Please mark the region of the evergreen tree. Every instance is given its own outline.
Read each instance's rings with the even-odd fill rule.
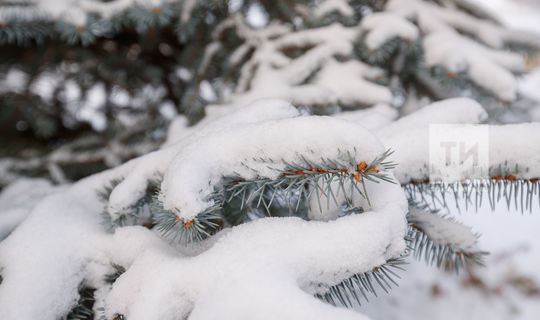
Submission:
[[[260,1],[145,1],[129,0],[31,1],[17,0],[0,4],[0,43],[4,75],[0,99],[4,131],[17,138],[21,132],[50,144],[30,157],[21,152],[2,160],[2,184],[7,185],[0,200],[12,203],[13,222],[2,226],[0,249],[0,313],[7,319],[170,319],[261,318],[363,319],[359,313],[330,305],[352,307],[396,286],[408,255],[453,272],[482,263],[486,253],[477,244],[477,233],[443,213],[461,203],[478,207],[484,200],[494,208],[502,202],[530,212],[540,196],[540,145],[532,137],[540,137],[539,123],[521,123],[532,119],[537,105],[518,91],[516,76],[527,71],[526,56],[535,54],[540,41],[533,36],[508,30],[485,12],[465,1],[390,0]],[[430,182],[429,129],[431,124],[489,124],[489,161],[484,178],[468,175]],[[25,175],[53,178],[58,186],[44,180],[16,180]],[[107,167],[111,168],[69,185],[63,184]],[[166,134],[163,128],[174,117]]]

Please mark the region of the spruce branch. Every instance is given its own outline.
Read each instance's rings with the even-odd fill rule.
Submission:
[[[145,225],[148,227],[152,227],[148,220],[148,217],[144,216],[144,212],[149,210],[149,206],[153,201],[153,197],[157,192],[157,181],[149,180],[144,196],[140,198],[133,204],[126,208],[123,208],[119,211],[111,212],[107,209],[102,212],[102,222],[107,231],[112,231],[117,228],[129,225]],[[121,181],[116,179],[110,181],[103,189],[97,191],[99,199],[106,204],[108,203],[110,195],[115,188]]]
[[[157,196],[155,196],[151,206],[151,211],[153,215],[153,220],[156,225],[157,230],[161,232],[165,237],[169,237],[175,241],[179,241],[183,243],[190,243],[203,240],[209,237],[219,230],[222,225],[220,212],[221,206],[216,204],[199,213],[193,220],[183,220],[176,214],[173,211],[164,209],[161,202]]]
[[[419,207],[418,204],[412,204],[407,217],[410,226],[410,230],[407,237],[409,242],[409,249],[414,257],[418,259],[424,259],[427,264],[436,266],[447,271],[453,271],[457,272],[462,268],[466,268],[472,265],[483,265],[483,257],[489,253],[477,249],[476,245],[479,235],[474,233],[467,227],[448,216],[441,216],[435,211],[427,211],[425,207]]]
[[[355,302],[360,306],[362,298],[369,302],[368,295],[372,294],[377,298],[377,287],[388,293],[393,286],[397,287],[398,285],[395,279],[401,279],[396,271],[405,271],[403,265],[407,264],[403,257],[388,260],[386,263],[375,267],[371,270],[367,272],[356,274],[335,285],[328,288],[322,293],[315,294],[316,297],[333,305],[341,304],[347,307],[353,307]]]
[[[525,179],[521,179],[511,174],[495,175],[489,179],[469,180],[449,183],[445,182],[431,182],[427,180],[420,182],[411,182],[403,186],[408,198],[413,201],[429,207],[433,209],[438,208],[448,208],[449,204],[448,200],[453,200],[456,208],[461,211],[463,209],[468,210],[471,206],[477,211],[480,206],[487,200],[492,210],[496,208],[499,203],[505,203],[508,210],[513,206],[515,210],[519,210],[523,213],[527,211],[531,212],[536,202],[540,205],[540,183],[538,178]],[[464,203],[465,208],[460,207],[460,202]]]
[[[229,203],[236,199],[240,201],[240,210],[250,206],[257,208],[263,206],[269,216],[273,215],[270,209],[276,200],[286,199],[286,205],[290,213],[297,213],[303,201],[307,201],[313,196],[317,197],[319,210],[323,209],[322,197],[326,199],[328,208],[330,199],[338,206],[343,204],[338,203],[337,196],[342,193],[347,204],[352,205],[355,194],[359,195],[369,203],[369,197],[365,185],[365,180],[376,182],[382,181],[396,183],[384,172],[394,168],[395,164],[387,159],[393,152],[388,150],[368,164],[364,161],[358,162],[347,152],[346,161],[339,161],[332,159],[322,159],[317,162],[311,161],[301,156],[301,163],[286,163],[286,169],[284,170],[268,167],[279,172],[279,177],[273,181],[267,178],[258,178],[247,180],[236,178],[225,184],[221,196],[224,202]],[[261,159],[266,162],[271,163],[274,161]]]
[[[297,216],[307,219],[307,204],[312,196],[317,197],[318,209],[322,211],[325,204],[328,208],[332,199],[335,205],[342,208],[342,215],[365,212],[370,208],[359,208],[354,205],[354,198],[360,197],[370,204],[365,180],[376,183],[383,182],[395,183],[386,172],[396,165],[387,159],[393,152],[388,150],[370,162],[363,161],[357,162],[350,152],[342,152],[341,160],[323,158],[316,162],[300,157],[301,161],[297,163],[282,162],[286,165],[284,169],[278,169],[271,166],[277,160],[267,159],[258,159],[265,163],[269,163],[268,167],[279,172],[277,179],[262,177],[247,179],[240,177],[224,177],[219,189],[208,195],[207,199],[212,205],[196,215],[193,220],[183,220],[172,210],[166,210],[158,196],[154,196],[151,205],[152,218],[158,230],[165,236],[183,242],[203,241],[224,227],[224,222],[235,225],[263,217],[274,216]],[[341,203],[337,200],[340,193],[345,197],[345,203]]]
[[[162,5],[150,7],[145,6],[137,4],[127,10],[126,15],[131,21],[131,23],[142,31],[146,31],[152,28],[164,27],[172,23],[174,16],[178,14],[178,8],[175,8],[169,4],[163,3]]]
[[[95,302],[94,293],[96,289],[86,286],[82,286],[79,290],[79,299],[76,306],[72,309],[66,317],[67,320],[90,320],[94,319],[95,314],[93,308]]]
[[[105,275],[104,277],[104,281],[109,284],[113,284],[126,270],[123,266],[116,264],[112,263],[114,264],[111,265],[113,269],[113,272],[110,273]]]

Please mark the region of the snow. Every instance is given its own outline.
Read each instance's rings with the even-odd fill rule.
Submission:
[[[28,75],[24,72],[16,68],[10,68],[5,74],[2,80],[0,80],[0,92],[5,93],[11,91],[19,93],[23,91],[28,80]]]
[[[447,213],[468,226],[474,226],[474,230],[480,234],[477,245],[480,249],[489,251],[491,255],[485,256],[485,267],[477,267],[458,275],[441,271],[428,265],[423,261],[411,261],[399,282],[399,287],[392,290],[391,294],[373,300],[357,309],[374,320],[394,319],[405,320],[426,320],[430,319],[453,320],[476,320],[485,319],[506,320],[510,319],[525,320],[536,320],[540,311],[537,295],[532,292],[527,293],[527,285],[538,286],[540,279],[538,268],[540,264],[540,247],[537,240],[540,221],[540,207],[536,204],[532,214],[522,214],[512,207],[508,209],[502,205],[493,211],[487,202],[476,211],[472,209],[459,213],[451,212]],[[471,281],[470,275],[477,277],[476,283]],[[463,199],[459,206],[465,208]],[[449,204],[449,209],[455,205]]]
[[[217,134],[195,140],[180,151],[165,173],[163,180],[161,198],[164,208],[174,212],[185,221],[192,220],[196,215],[212,205],[206,197],[218,188],[220,180],[224,177],[236,177],[244,179],[263,178],[275,179],[286,169],[287,163],[302,163],[304,158],[313,163],[320,163],[322,159],[335,159],[346,162],[348,155],[344,151],[350,151],[357,164],[364,160],[367,164],[385,151],[375,137],[363,128],[350,122],[328,117],[311,116],[259,123],[221,131]],[[314,134],[315,131],[324,132],[324,135]],[[183,195],[180,199],[179,194]]]
[[[520,93],[529,98],[540,102],[540,91],[537,89],[540,88],[540,68],[538,68],[525,75],[521,80],[520,78],[520,84],[519,89]]]
[[[371,49],[376,49],[378,48],[387,41],[395,37],[400,37],[408,40],[414,42],[419,34],[417,27],[406,19],[396,14],[392,13],[381,12],[370,15],[364,18],[361,23],[361,28],[368,33],[365,40],[367,46]]]
[[[371,105],[379,103],[392,103],[392,94],[389,88],[364,79],[375,79],[384,75],[381,69],[369,66],[359,61],[353,60],[341,63],[331,59],[322,70],[321,69],[312,83],[328,89],[335,95],[339,103],[343,105],[356,105],[360,103]]]
[[[305,291],[312,293],[314,289],[309,284],[321,283],[328,284],[337,283],[343,275],[370,270],[373,266],[363,261],[381,262],[405,249],[399,235],[403,236],[403,215],[395,206],[389,205],[386,210],[346,217],[332,222],[308,222],[295,218],[272,218],[260,220],[239,226],[220,238],[212,248],[197,257],[189,259],[160,254],[142,255],[119,280],[111,292],[111,311],[118,310],[131,319],[146,319],[151,315],[168,320],[168,314],[172,309],[179,315],[186,315],[193,308],[191,319],[212,319],[218,316],[227,319],[247,318],[260,319],[291,319],[296,318],[325,319],[329,317],[361,319],[360,315],[340,309],[334,309],[310,297]],[[372,232],[381,225],[387,226],[381,234]],[[238,305],[239,300],[250,301],[245,305]],[[304,284],[303,291],[297,287],[297,283]],[[256,290],[264,285],[265,291]],[[369,246],[356,245],[367,242]],[[154,271],[148,276],[149,267]]]
[[[394,171],[396,178],[402,183],[406,183],[412,180],[423,181],[429,177],[428,162],[429,164],[429,124],[472,124],[479,123],[487,119],[487,114],[479,104],[473,100],[466,98],[453,98],[434,103],[423,108],[388,125],[377,130],[376,134],[383,142],[388,147],[395,151],[393,158],[399,165]]]
[[[220,232],[206,245],[207,249],[193,256],[182,254],[153,231],[140,227],[124,227],[113,234],[107,233],[101,224],[100,214],[104,206],[96,192],[111,181],[129,175],[139,184],[153,168],[165,171],[164,194],[169,196],[167,185],[173,177],[199,184],[193,172],[199,172],[201,181],[208,182],[208,175],[231,172],[227,165],[239,162],[229,154],[236,150],[249,159],[262,150],[269,157],[297,159],[297,152],[305,152],[310,147],[321,156],[334,157],[336,147],[345,148],[356,147],[360,158],[368,161],[385,149],[375,137],[353,122],[327,117],[299,117],[297,111],[285,101],[260,101],[227,118],[202,124],[187,137],[176,145],[82,180],[64,190],[45,197],[35,205],[26,218],[10,236],[0,243],[0,258],[3,281],[0,287],[0,309],[3,319],[60,319],[76,303],[78,286],[85,284],[98,288],[96,306],[104,306],[106,315],[111,317],[119,311],[131,319],[190,317],[194,319],[234,319],[248,317],[252,319],[297,318],[323,319],[327,318],[358,319],[364,318],[353,311],[331,307],[312,296],[354,274],[367,271],[404,252],[407,204],[398,184],[380,183],[369,192],[373,200],[373,211],[347,216],[328,222],[303,220],[295,217],[262,219]],[[103,282],[103,276],[109,272],[111,263],[121,263],[127,270],[112,286]],[[254,161],[252,164],[259,174],[271,176],[272,172]],[[183,177],[178,170],[179,163],[198,171],[187,171],[191,177]],[[248,307],[230,302],[249,298]],[[196,151],[191,160],[184,158],[188,150]],[[169,163],[166,158],[171,154],[173,161]],[[191,138],[192,144],[182,145]],[[223,169],[217,171],[212,166]]]
[[[336,12],[340,14],[344,17],[352,17],[354,14],[354,10],[349,4],[347,0],[326,0],[318,5],[314,10],[313,14],[318,20],[329,14]]]
[[[324,208],[311,204],[307,222],[297,218],[266,218],[222,231],[193,248],[179,248],[149,229],[134,226],[121,228],[110,234],[103,228],[100,214],[105,210],[113,217],[131,210],[150,182],[162,182],[160,200],[187,221],[212,203],[204,197],[219,187],[223,176],[276,178],[287,162],[301,162],[300,155],[316,162],[322,157],[340,159],[343,150],[355,150],[355,160],[368,162],[389,147],[396,152],[391,158],[399,164],[391,176],[401,183],[428,178],[429,124],[472,124],[485,122],[487,115],[479,104],[469,99],[459,98],[433,103],[393,123],[399,112],[393,107],[391,89],[373,82],[384,75],[382,70],[348,59],[360,34],[365,33],[368,47],[374,49],[397,36],[414,42],[422,32],[427,66],[442,65],[452,73],[466,72],[476,83],[505,101],[515,101],[519,86],[513,73],[524,71],[523,57],[500,49],[506,41],[530,39],[451,9],[416,0],[388,1],[387,12],[364,17],[361,28],[337,24],[293,33],[289,27],[269,23],[255,7],[248,22],[258,30],[249,29],[238,14],[224,24],[235,26],[245,43],[228,58],[233,66],[254,49],[254,53],[242,67],[238,86],[225,104],[208,106],[206,118],[190,128],[186,117],[178,116],[170,127],[168,137],[162,149],[68,186],[56,187],[43,180],[21,180],[7,187],[0,196],[0,239],[8,237],[0,243],[0,313],[3,319],[61,319],[77,301],[77,290],[83,284],[96,287],[96,307],[103,307],[108,318],[122,312],[129,320],[162,318],[219,319],[365,319],[354,311],[332,307],[312,297],[353,274],[367,271],[403,253],[407,205],[399,184],[366,182],[372,204],[358,196],[353,204],[370,210],[365,213],[339,217],[343,194]],[[479,215],[465,215],[458,220],[472,223],[487,236],[479,241],[468,227],[417,210],[410,213],[435,242],[473,251],[477,248],[499,250],[488,262],[490,268],[482,271],[482,280],[489,288],[463,287],[456,279],[413,263],[399,289],[358,309],[374,319],[503,319],[516,318],[535,319],[540,311],[534,297],[525,296],[510,284],[515,274],[526,274],[538,282],[538,249],[534,246],[539,219],[535,216],[503,217],[500,211],[488,216],[485,211]],[[540,177],[540,123],[490,126],[490,167],[512,168],[511,175],[527,179]],[[52,2],[42,1],[43,11],[76,24],[86,22],[79,5],[108,17],[133,4],[134,0],[100,1],[55,1],[54,12],[45,8]],[[308,116],[283,100],[255,100],[268,97],[281,98],[300,105],[374,106],[363,110],[347,111],[331,117]],[[352,10],[346,1],[326,0],[315,12],[320,17],[335,11],[350,17]],[[112,262],[123,265],[128,270],[112,285],[104,283],[103,276],[110,271]],[[48,74],[31,88],[45,99],[50,98],[52,74]],[[118,180],[106,206],[95,193],[114,180]],[[17,87],[27,79],[16,69],[5,77]],[[308,48],[305,54],[293,59],[282,53],[289,47]],[[181,19],[185,22],[198,2],[185,0]],[[219,99],[207,81],[200,85],[207,100]],[[143,107],[147,92],[160,93],[149,85],[134,101]],[[87,111],[99,107],[100,88],[95,89],[97,99],[87,102]],[[519,87],[520,93],[537,96],[535,85]],[[208,63],[218,48],[215,44],[204,51]],[[192,77],[190,71],[180,68],[176,74],[184,80]],[[517,250],[522,243],[532,246],[529,253]],[[503,285],[507,290],[502,294],[490,294]],[[466,38],[462,33],[470,34],[483,43]],[[499,251],[514,252],[510,259]],[[144,1],[145,6],[163,3]],[[442,293],[433,289],[436,282]]]
[[[509,173],[519,178],[532,179],[540,177],[540,145],[537,143],[540,138],[540,123],[524,123],[520,124],[514,124],[495,126],[489,126],[489,152],[490,168],[497,168],[501,167]]]
[[[409,212],[410,218],[407,220],[418,227],[432,240],[435,245],[443,245],[450,246],[454,251],[467,252],[474,252],[478,251],[477,242],[477,238],[470,228],[452,219],[442,217],[442,218],[435,214],[427,211],[415,208],[410,208]]]
[[[377,104],[369,108],[352,111],[346,111],[332,115],[334,117],[355,122],[367,129],[372,130],[378,129],[385,126],[390,124],[397,119],[398,115],[398,110],[390,105],[381,103],[382,104]]]
[[[181,21],[184,23],[186,23],[189,19],[191,17],[192,13],[195,8],[197,4],[197,1],[195,0],[185,0],[183,4],[183,8],[181,16]]]
[[[116,179],[124,178],[114,189],[109,198],[108,211],[113,215],[130,209],[145,192],[149,181],[155,180],[164,174],[165,169],[170,165],[176,155],[187,146],[209,135],[218,134],[230,127],[245,125],[254,125],[260,122],[296,117],[300,114],[292,105],[285,101],[279,100],[262,100],[253,103],[218,119],[205,118],[195,126],[187,128],[187,121],[182,115],[181,120],[176,121],[169,132],[170,136],[163,149],[148,154],[125,164],[124,174]]]
[[[65,189],[65,186],[53,186],[48,180],[42,179],[31,179],[20,179],[4,188],[0,194],[0,241],[6,237],[26,218],[29,213],[42,199],[48,195]]]
[[[396,15],[401,17],[392,20],[399,21],[404,18],[417,19],[419,27],[424,36],[423,45],[425,53],[427,66],[442,65],[451,72],[467,71],[472,80],[504,101],[515,101],[517,94],[517,82],[513,74],[515,72],[521,72],[525,70],[525,62],[521,55],[504,51],[500,49],[507,42],[526,43],[538,43],[538,37],[509,30],[486,20],[482,20],[452,8],[440,6],[422,0],[393,0],[386,3],[386,12],[372,15]],[[483,44],[466,37],[462,33],[469,34],[484,43]],[[396,26],[391,30],[399,30]],[[386,41],[388,38],[380,37]]]
[[[224,97],[223,103],[207,106],[204,111],[210,117],[218,116],[257,99],[268,98],[278,98],[287,100],[299,105],[332,105],[336,103],[355,106],[364,106],[379,103],[390,103],[392,99],[390,89],[371,81],[383,76],[382,70],[364,64],[359,61],[351,61],[338,62],[334,57],[339,56],[347,57],[352,55],[355,42],[360,32],[359,28],[347,27],[337,23],[322,27],[290,33],[287,27],[271,24],[265,28],[254,31],[246,27],[241,18],[232,17],[223,23],[222,27],[234,24],[237,28],[241,37],[245,39],[245,47],[242,46],[232,54],[230,59],[233,66],[251,48],[255,50],[252,56],[241,66],[240,75],[234,94]],[[283,52],[291,48],[310,48],[305,53],[294,59],[288,57]]]
[[[450,6],[440,6],[427,1],[419,0],[391,0],[386,5],[386,10],[409,18],[417,18],[419,25],[423,32],[428,33],[454,29],[461,32],[472,35],[490,47],[501,48],[505,42],[514,41],[524,43],[530,42],[535,43],[538,41],[535,36],[521,32],[517,32],[506,28],[488,20],[479,19],[462,11],[458,11]]]
[[[540,9],[536,0],[517,0],[512,1],[506,0],[468,0],[474,3],[476,3],[494,14],[501,20],[503,24],[513,29],[518,30],[533,32],[540,35],[540,26],[537,21],[540,19]]]
[[[443,65],[450,72],[457,73],[468,70],[471,79],[500,98],[506,101],[512,101],[516,99],[517,93],[517,82],[512,72],[525,71],[525,63],[522,56],[517,54],[489,49],[473,41],[463,37],[453,32],[438,32],[428,35],[424,40],[425,58],[427,66]],[[455,49],[459,46],[459,50]]]
[[[394,172],[397,179],[402,183],[413,181],[423,181],[429,178],[429,124],[476,124],[481,123],[487,119],[487,115],[480,105],[473,100],[466,98],[453,98],[434,103],[377,130],[376,135],[382,140],[385,145],[395,151],[394,158],[399,165]],[[536,139],[528,139],[523,137],[540,137],[540,123],[523,123],[507,125],[489,125],[488,149],[489,153],[489,171],[499,174],[499,167],[504,171],[499,175],[506,176],[511,174],[519,178],[532,179],[540,176],[540,150]]]
[[[262,28],[268,24],[269,19],[268,15],[264,10],[264,9],[261,5],[257,3],[253,3],[249,8],[247,13],[246,16],[246,20],[248,24],[254,28]]]
[[[119,312],[131,319],[191,317],[190,319],[240,318],[261,319],[328,319],[363,319],[356,311],[332,307],[313,297],[354,274],[368,271],[390,259],[400,256],[405,250],[406,215],[408,208],[404,193],[399,184],[366,182],[371,206],[361,197],[353,198],[354,204],[367,209],[364,213],[340,217],[338,208],[341,198],[325,207],[310,206],[310,222],[295,217],[261,219],[223,230],[191,249],[170,243],[156,231],[137,226],[122,227],[111,234],[103,228],[100,215],[105,206],[96,193],[113,180],[120,180],[109,198],[108,211],[111,215],[132,208],[149,181],[162,179],[161,201],[184,219],[189,219],[208,205],[204,196],[218,188],[222,178],[228,176],[275,178],[279,173],[267,166],[284,169],[282,161],[299,162],[301,155],[317,163],[322,156],[338,160],[346,149],[351,151],[355,161],[370,161],[389,147],[394,148],[400,165],[394,172],[399,181],[406,181],[417,174],[425,174],[421,165],[427,152],[421,142],[427,139],[429,123],[476,123],[485,120],[485,111],[474,101],[462,97],[435,103],[395,122],[396,113],[384,105],[331,117],[305,115],[284,100],[261,100],[222,117],[207,118],[190,128],[182,115],[171,128],[167,147],[57,190],[45,185],[39,189],[52,192],[49,196],[42,192],[31,201],[16,202],[13,207],[20,211],[10,229],[23,220],[0,245],[0,273],[3,279],[0,289],[0,311],[4,319],[54,319],[63,317],[77,301],[77,291],[82,283],[96,288],[96,307],[103,307],[108,318]],[[538,124],[521,124],[496,128],[492,133],[494,138],[513,148],[512,153],[528,159],[519,163],[530,168],[526,175],[540,167],[534,155],[540,154],[532,139],[517,143],[510,139],[537,134]],[[466,227],[453,223],[442,223],[424,216],[416,215],[428,232],[436,233],[435,240],[468,249],[475,249],[475,238]],[[127,271],[112,285],[104,282],[104,275],[111,272],[112,263],[123,265]],[[0,204],[22,187],[15,185],[0,197]],[[361,126],[371,118],[373,134]],[[367,308],[367,315],[377,315]],[[393,307],[387,313],[398,312]]]

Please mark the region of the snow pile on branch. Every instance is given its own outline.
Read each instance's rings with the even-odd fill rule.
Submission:
[[[320,19],[331,13],[336,12],[340,14],[344,17],[350,17],[354,15],[354,9],[350,5],[348,0],[326,0],[318,5],[312,14],[316,17],[314,18]]]
[[[491,92],[503,101],[514,101],[517,96],[517,84],[514,73],[525,72],[525,61],[521,55],[502,50],[503,45],[513,42],[527,44],[538,43],[538,39],[534,36],[508,30],[492,21],[480,19],[449,6],[439,6],[428,1],[416,0],[393,0],[386,3],[385,11],[376,13],[363,19],[361,26],[367,46],[370,50],[375,50],[388,41],[396,37],[411,41],[415,41],[418,37],[422,38],[426,66],[430,67],[438,65],[444,66],[450,76],[454,77],[461,72],[467,72],[475,83]],[[479,39],[482,43],[466,37],[462,33],[472,35],[475,39]]]
[[[424,39],[425,57],[427,66],[443,65],[450,73],[456,74],[466,70],[473,81],[492,92],[504,101],[512,101],[516,99],[517,95],[517,82],[513,72],[525,72],[525,62],[522,56],[518,54],[488,48],[476,42],[462,36],[454,32],[440,32],[431,34]]]
[[[139,257],[113,288],[110,295],[109,315],[119,312],[131,319],[144,319],[155,316],[162,318],[174,311],[177,315],[186,316],[191,313],[192,319],[211,319],[217,317],[229,319],[248,318],[260,319],[293,318],[325,319],[330,318],[356,319],[362,317],[354,312],[333,308],[310,297],[306,293],[317,293],[318,284],[332,285],[355,273],[371,270],[374,262],[383,263],[386,259],[399,254],[404,248],[399,236],[403,235],[403,217],[398,206],[391,205],[385,210],[347,217],[331,222],[306,222],[296,218],[272,218],[260,220],[234,228],[229,234],[225,235],[209,250],[194,258],[172,257],[168,254],[150,253]],[[250,303],[247,307],[237,301],[249,298]],[[376,235],[374,230],[379,230],[383,234]]]
[[[357,60],[339,62],[335,56],[348,57],[352,55],[355,42],[359,34],[358,27],[346,27],[338,23],[322,27],[294,32],[282,25],[272,24],[263,29],[253,30],[246,26],[240,15],[232,15],[221,24],[216,33],[231,28],[236,28],[238,34],[245,42],[231,55],[230,65],[236,68],[240,61],[246,60],[240,67],[240,75],[232,95],[226,98],[224,104],[206,106],[206,113],[211,117],[215,114],[222,114],[231,107],[243,105],[260,98],[281,98],[300,105],[331,105],[337,103],[354,106],[360,106],[392,102],[392,94],[388,88],[370,81],[383,76],[383,70],[369,66]],[[303,53],[295,58],[288,57],[285,52],[298,50]]]
[[[254,126],[261,122],[298,117],[300,112],[289,103],[281,100],[260,100],[227,115],[214,120],[206,118],[193,127],[186,128],[182,126],[174,132],[170,132],[169,138],[164,148],[128,162],[115,171],[117,175],[112,179],[121,181],[115,187],[110,195],[108,205],[108,212],[115,216],[132,209],[137,202],[144,194],[150,182],[161,178],[175,157],[188,145],[196,145],[202,138],[215,135],[230,128],[250,125]]]
[[[437,215],[418,208],[411,208],[409,212],[409,222],[413,224],[413,228],[418,228],[430,238],[434,245],[449,246],[455,251],[460,252],[473,252],[478,251],[477,242],[478,236],[473,233],[470,228],[452,219],[445,219]]]
[[[334,158],[336,148],[341,148],[369,161],[383,150],[382,144],[364,129],[352,122],[326,117],[303,117],[288,103],[273,100],[260,102],[244,109],[226,119],[218,119],[187,130],[169,147],[80,181],[64,190],[46,197],[34,206],[28,216],[10,236],[0,243],[0,273],[3,279],[0,289],[0,311],[3,319],[55,319],[64,317],[77,301],[77,290],[82,286],[95,288],[95,310],[103,308],[106,316],[111,318],[120,313],[130,319],[189,317],[194,319],[239,318],[273,319],[277,318],[342,319],[363,318],[353,311],[333,307],[314,297],[351,276],[369,271],[402,254],[405,249],[405,241],[407,202],[398,184],[380,183],[369,192],[373,202],[373,211],[350,215],[331,221],[306,221],[296,217],[262,219],[220,232],[202,244],[196,256],[186,255],[157,235],[157,231],[135,226],[119,228],[113,235],[105,231],[100,215],[104,206],[96,192],[116,179],[124,179],[110,195],[122,209],[132,204],[142,186],[164,173],[163,193],[167,201],[182,206],[185,199],[197,204],[208,183],[234,171],[249,175],[253,173],[242,168],[241,162],[247,161],[261,175],[272,176],[272,171],[251,158],[299,160],[302,154],[306,157]],[[105,275],[111,273],[113,264],[120,264],[127,269],[112,285],[105,281]],[[190,214],[199,208],[190,206],[181,214]],[[247,297],[251,300],[248,306],[236,302]],[[181,181],[185,182],[184,188],[176,188]]]
[[[310,116],[254,124],[228,130],[195,141],[179,152],[165,173],[162,185],[162,200],[165,208],[176,212],[181,219],[189,220],[212,204],[204,199],[215,190],[223,177],[236,177],[245,179],[262,178],[276,179],[287,168],[287,164],[305,162],[314,163],[321,162],[321,159],[331,159],[337,162],[346,160],[349,155],[358,163],[364,161],[369,163],[385,151],[374,136],[359,126],[350,122],[328,117]],[[314,130],[320,130],[324,135],[314,134]]]
[[[134,6],[141,6],[149,9],[158,8],[168,4],[172,0],[116,0],[110,1],[88,0],[32,0],[28,1],[14,1],[10,4],[16,4],[19,2],[24,5],[20,7],[11,8],[8,6],[0,10],[0,21],[4,21],[14,16],[29,20],[38,18],[43,19],[56,20],[60,20],[71,23],[78,26],[85,26],[88,19],[88,13],[96,14],[100,17],[105,18],[110,18]],[[189,14],[190,5],[186,5],[186,10]],[[194,1],[185,1],[186,4],[192,3]]]
[[[540,145],[537,140],[540,136],[540,123],[523,123],[521,124],[497,125],[493,125],[489,127],[489,152],[490,168],[493,173],[505,177],[512,175],[517,178],[528,179],[538,179],[540,176]]]
[[[395,151],[394,158],[399,165],[394,172],[397,179],[403,184],[413,181],[423,181],[429,178],[429,124],[476,124],[481,123],[487,119],[487,114],[479,104],[469,98],[454,98],[434,103],[377,130],[376,134],[387,147]],[[540,123],[521,123],[523,124],[500,125],[489,125],[489,172],[496,176],[507,176],[511,175],[516,178],[533,179],[540,177],[540,149],[535,139],[528,139],[523,137],[540,137]]]
[[[34,207],[45,197],[50,194],[64,190],[67,186],[53,186],[48,180],[42,179],[20,179],[3,189],[0,195],[0,241],[9,235],[27,216]]]
[[[375,130],[388,125],[398,118],[398,111],[397,109],[386,104],[377,104],[369,108],[352,111],[347,111],[340,113],[332,115],[334,117],[359,123],[365,128],[371,130]]]
[[[429,124],[474,124],[479,123],[487,119],[487,115],[483,108],[475,101],[467,98],[455,98],[433,103],[376,131],[376,135],[382,140],[385,145],[395,151],[394,157],[395,161],[399,164],[394,173],[396,177],[402,184],[407,183],[413,180],[418,181],[423,181],[429,177]]]
[[[297,217],[277,217],[258,219],[232,228],[227,225],[219,232],[189,248],[161,236],[159,230],[133,226],[120,227],[111,234],[103,227],[101,214],[105,206],[97,193],[113,181],[120,181],[112,189],[106,210],[110,215],[134,209],[150,183],[161,184],[161,200],[184,220],[191,218],[209,205],[207,195],[218,189],[226,176],[275,178],[288,167],[283,163],[309,163],[328,158],[338,161],[345,154],[358,164],[345,169],[349,172],[365,171],[367,164],[389,146],[396,149],[395,157],[403,168],[395,171],[401,183],[426,176],[428,125],[434,121],[453,123],[476,123],[486,118],[483,109],[472,100],[460,98],[436,103],[387,126],[374,125],[375,133],[370,133],[357,123],[360,112],[340,115],[351,120],[304,115],[288,103],[280,100],[260,101],[221,118],[208,119],[193,127],[177,125],[167,147],[83,180],[47,196],[23,210],[26,218],[0,245],[0,309],[3,319],[55,319],[64,317],[77,304],[78,290],[82,287],[95,288],[95,310],[110,318],[120,313],[130,319],[189,317],[194,319],[237,318],[273,319],[277,318],[342,319],[357,319],[362,317],[353,311],[332,307],[319,299],[351,277],[376,270],[405,251],[408,207],[404,192],[399,184],[366,179],[362,184],[369,190],[370,205],[364,205],[368,200],[359,194],[348,204],[365,210],[343,216],[339,208],[345,193],[333,195],[337,200],[333,203],[327,193],[320,197],[328,206],[312,206],[307,213],[307,221]],[[470,230],[456,223],[412,210],[409,218],[428,236],[420,238],[420,245],[429,257],[447,265],[480,257]],[[532,137],[539,131],[537,123],[498,127],[492,134],[520,156],[527,158],[526,166],[538,167],[538,150],[531,156],[525,148],[537,148],[528,142],[514,144],[502,138],[512,130]],[[363,112],[364,116],[376,113],[387,120],[396,116],[380,106]],[[112,283],[106,281],[106,276],[114,271],[112,265],[120,265],[127,270]],[[396,179],[389,170],[386,177],[390,180]],[[249,306],[237,302],[249,298]],[[536,173],[531,168],[524,176]]]
[[[415,41],[419,34],[417,27],[414,24],[403,17],[393,13],[380,12],[369,16],[362,20],[361,26],[363,30],[367,35],[365,40],[368,47],[373,50],[378,48],[387,41],[395,37],[400,37],[408,40],[412,42]]]

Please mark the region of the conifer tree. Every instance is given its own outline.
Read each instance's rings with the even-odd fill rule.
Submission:
[[[390,0],[255,1],[134,0],[16,1],[0,3],[0,39],[3,74],[0,101],[6,130],[15,129],[60,146],[50,146],[38,156],[1,158],[4,189],[0,202],[9,199],[15,219],[1,228],[0,232],[0,313],[7,319],[242,319],[364,319],[358,312],[336,306],[355,307],[398,285],[408,258],[416,257],[447,271],[455,271],[483,264],[486,253],[477,244],[478,233],[444,213],[455,205],[478,206],[487,201],[494,208],[504,204],[530,212],[540,199],[540,145],[532,137],[540,137],[540,124],[532,122],[537,105],[519,92],[516,77],[527,71],[527,57],[536,54],[540,41],[534,36],[508,30],[490,15],[466,1]],[[489,163],[483,178],[466,175],[454,180],[430,181],[429,130],[431,124],[489,124]],[[24,175],[47,177],[57,182],[19,180]],[[65,183],[111,166],[72,184]]]

